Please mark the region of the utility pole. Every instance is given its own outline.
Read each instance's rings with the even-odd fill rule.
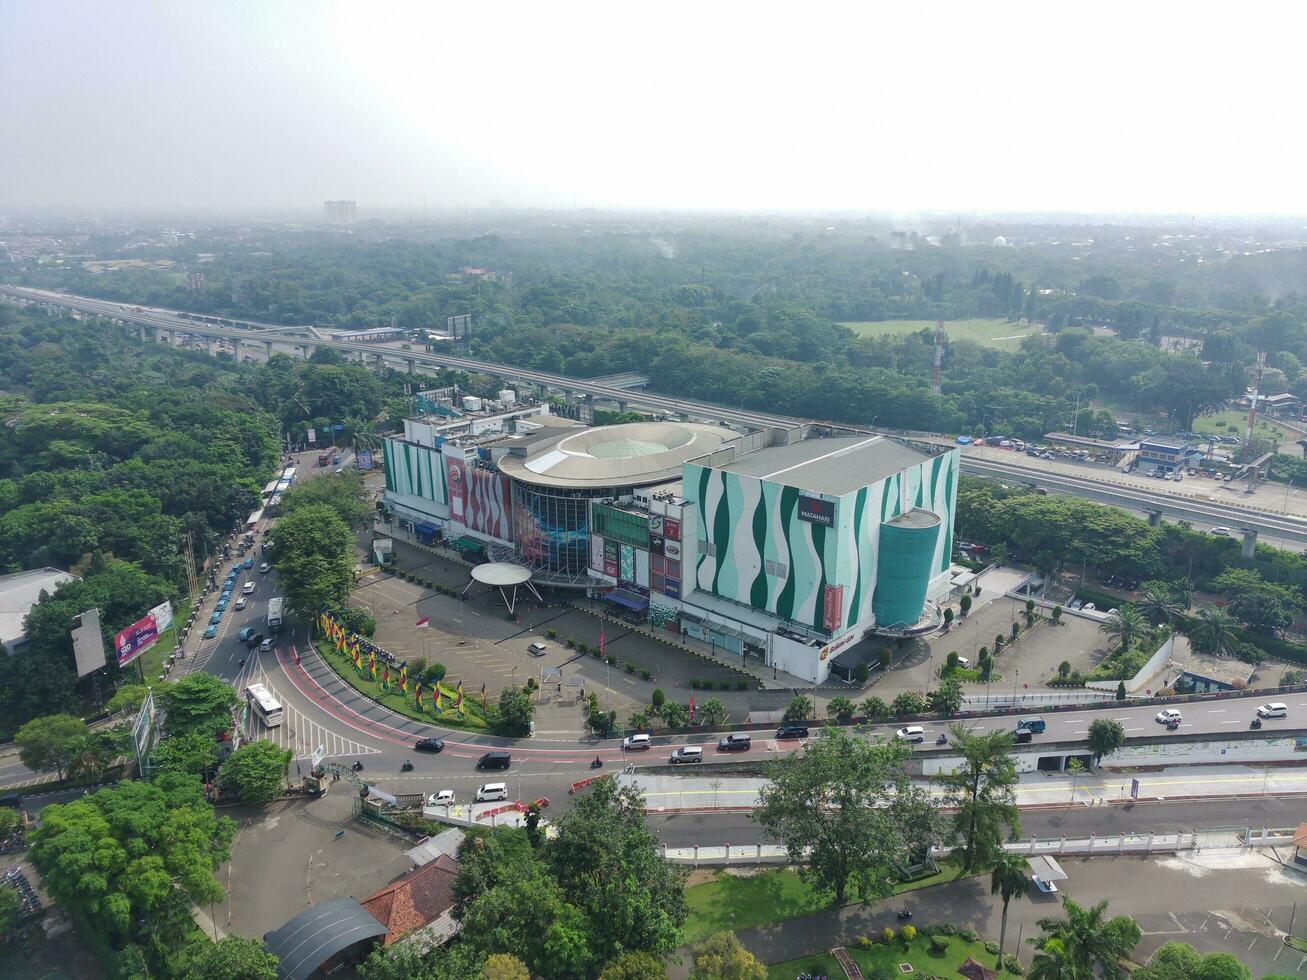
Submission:
[[[1250,407],[1243,452],[1243,460],[1248,469],[1248,484],[1246,492],[1251,494],[1256,489],[1257,475],[1257,468],[1251,465],[1254,459],[1253,454],[1253,435],[1257,412],[1258,402],[1266,358],[1265,352],[1259,352],[1257,358],[1257,373],[1250,400]]]
[[[934,344],[934,357],[932,369],[931,392],[935,395],[940,395],[942,391],[942,382],[941,378],[942,362],[946,337],[944,320],[940,318],[937,323]]]

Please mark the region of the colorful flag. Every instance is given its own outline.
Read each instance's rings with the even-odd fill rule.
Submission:
[[[408,668],[407,663],[404,663],[401,668],[400,675],[400,683],[401,689],[404,694],[407,694],[408,690]]]
[[[605,636],[603,628],[601,626],[601,631],[599,637],[599,651],[601,658],[604,656],[605,648]]]
[[[434,688],[433,703],[433,707],[436,714],[439,715],[443,713],[442,700],[442,688],[438,681]]]
[[[339,627],[336,628],[336,642],[337,650],[339,651],[344,649],[346,641],[345,631]]]
[[[422,710],[422,686],[421,681],[415,681],[415,701],[417,709],[420,711]]]
[[[419,618],[416,623],[416,628],[426,628],[429,624],[429,617],[424,615]]]
[[[376,658],[375,651],[372,651],[370,655],[369,666],[371,677],[374,682],[376,681],[377,677]]]
[[[390,672],[389,665],[387,664],[383,666],[383,674],[382,685],[384,690],[389,690],[390,684]]]
[[[464,696],[463,689],[463,682],[460,678],[456,693],[457,696],[456,709],[461,716],[463,713]]]
[[[321,629],[325,634],[329,631],[331,620],[329,615],[325,612],[320,614],[319,623]]]

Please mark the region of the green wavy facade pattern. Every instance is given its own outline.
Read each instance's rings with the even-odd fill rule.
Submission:
[[[439,451],[419,446],[396,439],[387,439],[384,443],[383,458],[386,490],[393,494],[417,498],[445,505],[449,503],[447,478],[442,455]]]
[[[841,625],[834,633],[874,625],[873,600],[881,573],[877,566],[882,524],[915,507],[938,514],[941,527],[925,575],[931,580],[947,572],[950,563],[960,454],[953,449],[841,497],[824,496],[836,507],[831,528],[799,519],[799,500],[803,489],[693,464],[685,465],[683,486],[703,517],[697,524],[696,554],[685,556],[693,565],[696,588],[824,632],[825,587],[844,586]],[[903,583],[904,591],[916,593],[920,583]]]

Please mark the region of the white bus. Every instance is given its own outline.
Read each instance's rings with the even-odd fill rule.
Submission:
[[[255,714],[266,727],[271,728],[281,725],[283,717],[283,707],[263,683],[256,683],[248,686],[245,690],[246,697]]]
[[[283,621],[283,600],[280,596],[269,599],[266,619],[268,627],[271,631],[275,632],[281,629]]]

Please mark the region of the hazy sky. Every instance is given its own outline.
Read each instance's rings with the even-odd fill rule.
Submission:
[[[572,3],[352,3],[215,0],[0,0],[0,206],[255,208],[319,207],[324,198],[354,198],[362,208],[485,204],[732,209],[977,209],[1307,214],[1307,97],[1302,52],[1307,9],[1303,4],[1170,2],[762,3]]]

